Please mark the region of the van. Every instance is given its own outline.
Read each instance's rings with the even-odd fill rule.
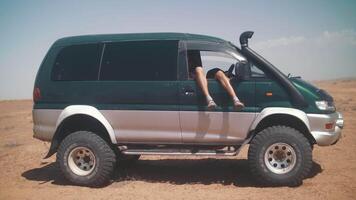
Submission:
[[[343,117],[335,108],[333,99],[328,93],[297,77],[287,76],[248,46],[248,41],[254,32],[248,31],[241,34],[240,39],[241,49],[228,41],[209,36],[181,33],[149,33],[94,35],[67,37],[56,41],[49,50],[38,71],[35,82],[33,96],[34,104],[33,109],[34,137],[52,143],[45,159],[56,153],[58,163],[65,177],[74,184],[86,186],[102,186],[110,182],[111,177],[117,165],[138,160],[141,155],[185,155],[208,156],[236,156],[245,145],[249,144],[248,161],[252,173],[259,182],[270,185],[299,185],[312,169],[312,153],[313,145],[326,146],[334,144],[339,140],[343,126]],[[234,109],[227,93],[215,79],[208,79],[209,91],[219,107],[213,110],[207,109],[205,98],[193,78],[189,76],[187,54],[189,50],[199,51],[205,73],[217,66],[224,71],[245,107],[240,110]]]

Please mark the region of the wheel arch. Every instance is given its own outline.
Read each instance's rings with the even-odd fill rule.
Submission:
[[[265,128],[276,125],[283,125],[288,126],[295,129],[299,131],[307,138],[311,145],[315,144],[315,138],[311,135],[310,130],[309,121],[307,115],[302,111],[297,109],[291,108],[265,108],[256,118],[251,126],[250,131],[250,142],[256,134]]]
[[[113,128],[103,115],[96,108],[92,106],[80,105],[72,105],[74,106],[69,106],[64,109],[59,116],[57,121],[54,135],[52,139],[51,146],[45,158],[52,156],[56,152],[59,145],[63,139],[71,133],[81,130],[91,131],[97,134],[109,143],[113,144],[117,144],[117,142]]]

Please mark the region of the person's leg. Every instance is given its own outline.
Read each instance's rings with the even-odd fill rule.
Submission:
[[[238,98],[233,88],[230,83],[230,79],[223,73],[225,72],[219,71],[217,73],[216,71],[215,77],[221,84],[226,91],[227,91],[229,95],[232,99],[235,107],[238,108],[243,108],[244,106],[244,105]]]
[[[221,84],[228,93],[231,98],[233,98],[237,96],[235,92],[230,83],[230,81],[222,71],[218,71],[215,75],[215,77]]]
[[[201,89],[205,97],[210,96],[208,89],[208,85],[207,80],[204,74],[203,69],[202,67],[196,67],[195,70],[196,77],[195,78],[198,85]]]
[[[196,75],[195,79],[198,85],[201,89],[203,93],[207,100],[208,108],[210,108],[211,109],[216,107],[217,106],[215,102],[213,100],[209,93],[208,87],[208,83],[203,71],[203,68],[201,67],[196,67],[195,70],[195,75]]]

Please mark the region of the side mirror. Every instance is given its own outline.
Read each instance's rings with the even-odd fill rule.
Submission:
[[[241,61],[237,63],[236,62],[235,69],[235,74],[237,79],[240,80],[249,80],[251,75],[251,69],[249,63],[246,61]]]

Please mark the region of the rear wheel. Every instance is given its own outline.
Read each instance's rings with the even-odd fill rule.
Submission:
[[[57,154],[57,161],[65,177],[73,183],[79,185],[98,187],[108,183],[115,168],[116,158],[114,151],[106,141],[99,136],[91,132],[83,131],[79,131],[71,134],[64,139],[60,145]]]
[[[284,126],[273,126],[265,129],[258,133],[253,139],[250,144],[248,155],[249,164],[252,172],[256,177],[256,179],[264,184],[271,185],[297,185],[301,184],[303,179],[308,175],[312,166],[312,150],[309,142],[302,133],[292,128]]]

